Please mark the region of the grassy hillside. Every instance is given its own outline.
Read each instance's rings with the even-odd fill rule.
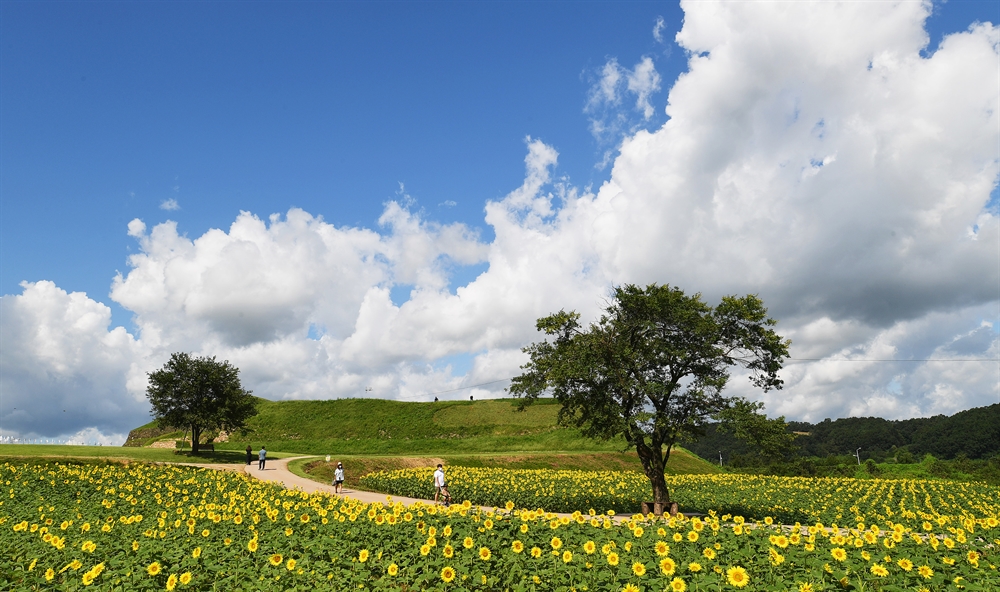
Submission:
[[[519,413],[511,399],[422,403],[372,399],[343,399],[319,401],[260,401],[257,415],[250,421],[246,434],[232,434],[228,442],[215,444],[216,450],[240,450],[249,444],[256,450],[263,443],[271,450],[311,454],[407,454],[412,455],[514,452],[615,451],[624,448],[622,441],[598,442],[581,437],[577,431],[556,426],[559,405],[551,400],[541,400]],[[148,445],[157,439],[178,438],[175,430],[158,430],[152,422],[132,431],[129,445]]]
[[[556,422],[559,406],[554,400],[540,400],[523,411],[517,411],[514,400],[509,399],[420,403],[373,399],[276,402],[260,399],[257,415],[249,422],[247,434],[231,434],[229,441],[215,444],[216,455],[243,450],[248,444],[256,451],[262,443],[271,451],[292,454],[332,455],[332,461],[342,460],[352,480],[371,471],[419,466],[432,466],[438,462],[461,466],[480,467],[556,468],[592,470],[642,471],[635,451],[623,452],[625,445],[621,440],[601,442],[583,438],[576,430],[559,427]],[[708,473],[719,471],[715,466],[682,449],[674,449],[667,467],[668,474]],[[129,438],[131,445],[147,446],[159,439],[182,438],[182,432],[170,428],[160,429],[152,422],[132,431]],[[329,481],[334,465],[313,459],[295,463],[294,470],[318,480]]]

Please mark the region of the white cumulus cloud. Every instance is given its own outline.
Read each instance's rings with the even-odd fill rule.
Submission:
[[[68,293],[47,281],[22,284],[22,294],[0,298],[0,368],[0,390],[3,394],[2,424],[4,436],[63,438],[74,438],[83,426],[93,427],[101,433],[121,436],[132,428],[149,421],[148,403],[144,395],[145,383],[141,346],[121,327],[110,329],[111,309],[80,292]]]
[[[774,3],[684,2],[685,22],[676,40],[688,52],[689,68],[669,89],[665,125],[633,132],[603,115],[627,109],[646,120],[661,81],[649,57],[627,70],[610,59],[590,93],[588,110],[603,133],[626,133],[606,184],[591,192],[554,179],[557,148],[528,137],[524,183],[484,209],[495,238],[486,243],[473,227],[430,221],[405,198],[387,203],[376,229],[338,227],[297,208],[265,218],[243,211],[230,226],[188,239],[172,221],[152,226],[133,219],[126,230],[140,245],[112,286],[111,298],[134,314],[135,336],[110,325],[110,310],[82,294],[68,294],[49,282],[24,284],[22,294],[2,298],[3,428],[46,435],[75,433],[90,426],[112,435],[143,422],[145,373],[162,365],[173,350],[213,355],[236,363],[247,388],[273,399],[369,396],[427,400],[433,393],[510,378],[524,361],[520,348],[538,338],[534,320],[562,308],[595,318],[613,284],[654,282],[674,284],[715,304],[723,294],[759,293],[793,344],[783,391],[761,397],[736,376],[731,391],[764,400],[771,412],[813,421],[854,414],[901,417],[943,413],[998,402],[998,371],[999,341],[1000,232],[996,210],[987,207],[998,178],[998,28],[986,23],[947,37],[926,55],[928,5],[919,3]],[[503,381],[444,397],[500,395]],[[454,273],[470,266],[485,270],[465,285],[453,286]],[[8,411],[8,395],[36,411]],[[73,421],[58,423],[64,404],[76,411]]]

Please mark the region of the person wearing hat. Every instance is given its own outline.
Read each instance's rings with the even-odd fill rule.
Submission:
[[[343,494],[344,471],[342,463],[338,461],[335,471],[333,483],[335,488],[335,494]]]

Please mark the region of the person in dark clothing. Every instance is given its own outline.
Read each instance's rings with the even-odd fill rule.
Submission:
[[[246,454],[246,465],[251,465],[252,459],[252,449],[250,445],[248,445],[245,450]]]

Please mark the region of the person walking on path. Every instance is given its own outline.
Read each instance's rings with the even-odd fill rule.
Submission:
[[[446,484],[445,476],[442,464],[437,464],[437,470],[433,473],[435,489],[434,502],[438,504],[439,494],[442,498],[446,507],[450,505],[451,497]]]
[[[266,456],[267,451],[264,445],[262,445],[259,452],[259,463],[258,470],[264,470],[265,466]]]
[[[333,483],[335,491],[335,494],[343,494],[344,471],[342,463],[338,462],[335,471]]]
[[[252,449],[250,445],[248,445],[245,450],[246,454],[246,465],[251,465],[252,459]]]

